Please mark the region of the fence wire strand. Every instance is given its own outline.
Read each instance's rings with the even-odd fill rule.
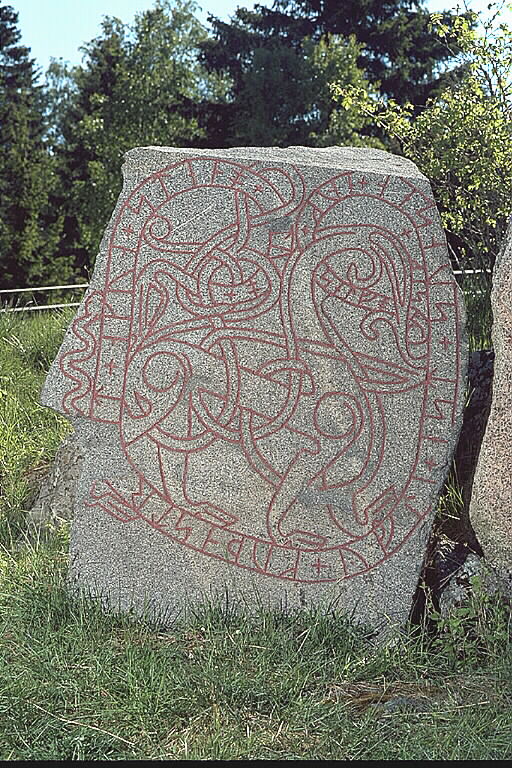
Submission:
[[[17,294],[35,292],[41,292],[59,290],[87,289],[90,283],[81,283],[83,284],[61,285],[26,288],[6,289],[0,289],[0,295],[9,294]],[[0,308],[0,313],[4,313],[58,309],[69,307],[76,307],[80,306],[80,302],[74,303],[67,303],[18,307]],[[483,273],[492,273],[490,269],[466,269],[452,271],[455,276],[462,275],[473,275]]]

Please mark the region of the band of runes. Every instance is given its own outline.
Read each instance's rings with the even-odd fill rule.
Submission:
[[[61,405],[65,414],[115,424],[131,474],[122,483],[103,480],[92,487],[88,503],[125,522],[141,520],[179,544],[213,558],[272,577],[303,582],[335,581],[367,573],[397,552],[431,511],[424,491],[446,459],[447,434],[454,422],[460,387],[459,299],[449,265],[440,257],[433,273],[427,266],[427,254],[446,248],[433,202],[410,179],[351,171],[339,172],[310,189],[301,169],[203,157],[191,157],[151,174],[121,199],[110,229],[106,266],[101,284],[97,280],[71,326],[76,343],[63,353],[58,364],[69,385]],[[432,363],[432,351],[455,346],[442,368]],[[399,450],[406,459],[390,474],[390,457]],[[399,402],[412,414],[405,424]]]

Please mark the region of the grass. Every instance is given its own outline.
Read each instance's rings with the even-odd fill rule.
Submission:
[[[28,316],[0,314],[0,760],[278,759],[282,760],[375,759],[420,760],[505,759],[512,756],[512,656],[508,608],[477,589],[469,604],[445,620],[432,611],[428,620],[437,630],[428,634],[422,626],[408,627],[391,646],[376,648],[363,628],[356,628],[334,616],[262,613],[249,618],[208,608],[167,633],[144,621],[104,614],[95,602],[71,597],[66,589],[68,530],[62,527],[39,544],[28,539],[23,521],[34,493],[38,471],[48,465],[68,427],[62,418],[38,405],[39,389],[69,320],[69,315],[32,313]]]
[[[50,463],[61,441],[70,428],[66,421],[48,408],[44,408],[38,403],[39,393],[49,366],[55,355],[72,315],[68,309],[67,313],[36,313],[23,317],[22,313],[0,314],[0,542],[10,545],[24,528],[25,510],[30,498],[33,487],[31,480]]]

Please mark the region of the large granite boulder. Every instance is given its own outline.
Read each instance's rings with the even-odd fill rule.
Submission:
[[[91,284],[47,377],[41,400],[73,421],[84,454],[71,539],[71,574],[76,584],[114,607],[158,616],[168,623],[189,606],[223,595],[249,609],[255,605],[333,609],[374,626],[406,620],[419,576],[438,495],[449,466],[461,423],[466,363],[463,304],[448,261],[445,239],[428,181],[411,162],[378,150],[241,148],[226,150],[139,148],[126,153],[124,187],[104,237]]]
[[[512,455],[512,235],[512,218],[509,223],[504,245],[494,267],[491,300],[493,315],[492,337],[495,355],[491,407],[475,473],[470,508],[470,519],[486,560],[512,588],[512,481],[511,477]]]

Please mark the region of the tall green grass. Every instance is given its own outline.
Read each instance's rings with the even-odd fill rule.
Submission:
[[[441,626],[437,637],[429,638],[420,631],[403,633],[392,646],[374,648],[365,633],[330,615],[261,613],[250,618],[206,610],[166,633],[144,622],[104,615],[95,603],[68,597],[64,586],[66,541],[64,536],[35,551],[25,551],[5,563],[0,599],[0,754],[4,760],[253,759],[415,759],[419,760],[502,759],[512,756],[512,716],[511,655],[506,614],[501,606],[487,603],[484,614],[456,615]]]
[[[51,461],[61,441],[70,428],[67,422],[57,414],[39,404],[39,393],[49,366],[55,356],[72,315],[68,309],[67,313],[31,313],[24,316],[20,313],[0,313],[0,542],[10,545],[24,527],[25,509],[36,484],[39,469],[44,469]]]

